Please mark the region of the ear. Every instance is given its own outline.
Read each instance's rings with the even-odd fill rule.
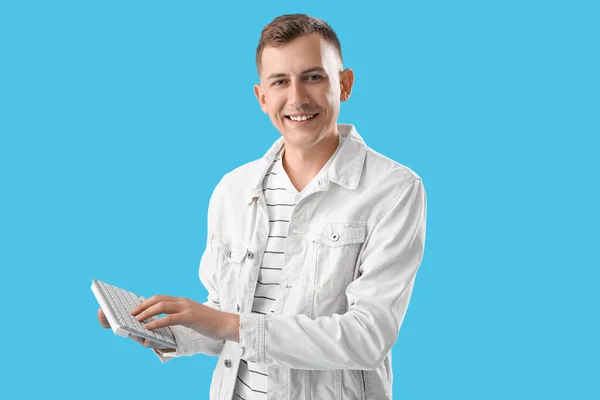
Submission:
[[[354,74],[353,70],[348,68],[340,73],[340,101],[345,102],[350,98],[354,81]]]
[[[266,114],[268,113],[267,110],[265,95],[264,91],[263,91],[261,86],[259,84],[255,84],[254,87],[254,93],[256,97],[263,112]]]

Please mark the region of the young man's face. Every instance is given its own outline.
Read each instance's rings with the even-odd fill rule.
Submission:
[[[342,71],[342,64],[336,50],[319,35],[300,36],[281,47],[265,47],[262,56],[260,85],[255,85],[255,94],[263,111],[268,114],[272,122],[286,140],[286,145],[298,148],[310,148],[316,146],[325,138],[336,133],[336,126],[340,108],[340,101],[346,101],[350,96],[353,80],[353,72],[349,69]]]

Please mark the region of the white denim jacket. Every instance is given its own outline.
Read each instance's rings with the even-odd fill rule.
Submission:
[[[283,145],[283,137],[276,141],[263,158],[242,166],[225,175],[214,191],[209,204],[207,246],[200,263],[199,276],[208,293],[207,306],[227,312],[240,314],[240,343],[211,340],[187,328],[179,326],[173,328],[179,348],[175,353],[159,355],[164,363],[168,358],[201,353],[219,356],[210,389],[210,400],[231,400],[240,359],[268,363],[269,400],[323,399],[378,400],[392,398],[391,348],[396,341],[410,298],[416,274],[423,256],[426,230],[426,196],[421,179],[416,173],[368,148],[353,126],[340,124],[337,131],[346,138],[328,171],[296,205],[289,226],[279,298],[275,304],[275,313],[268,315],[250,313],[259,270],[269,231],[268,213],[262,190],[263,179],[276,154]]]

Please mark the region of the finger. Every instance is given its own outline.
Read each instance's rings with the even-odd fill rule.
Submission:
[[[103,311],[100,307],[98,310],[98,319],[100,323],[103,328],[110,328],[110,324]]]
[[[150,307],[162,301],[175,301],[177,297],[162,295],[155,295],[143,301],[131,310],[130,315],[136,315]]]
[[[152,341],[150,340],[136,335],[130,334],[130,337],[135,341],[145,347],[149,348],[164,349],[168,348],[168,347]]]
[[[157,319],[149,323],[144,325],[144,328],[150,330],[162,328],[169,326],[176,325],[181,325],[184,319],[184,315],[181,313],[176,314],[170,314],[163,317]]]
[[[179,312],[181,309],[181,305],[176,302],[160,302],[153,305],[148,308],[140,313],[136,316],[136,320],[141,321],[151,318],[160,314],[171,314]]]

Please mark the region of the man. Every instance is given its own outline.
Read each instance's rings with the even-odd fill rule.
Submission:
[[[158,295],[148,299],[131,312],[141,321],[163,313],[167,315],[147,325],[148,330],[171,325],[179,345],[177,351],[166,349],[146,340],[139,341],[156,352],[164,362],[173,357],[200,353],[219,356],[210,391],[210,399],[391,399],[391,349],[398,336],[424,250],[426,214],[426,195],[420,178],[413,171],[369,149],[352,125],[337,124],[341,102],[349,99],[354,79],[353,70],[343,69],[341,49],[337,36],[326,22],[304,15],[285,15],[275,19],[262,30],[256,58],[260,81],[254,89],[258,102],[282,136],[261,159],[242,166],[225,175],[213,193],[209,204],[207,245],[200,264],[199,276],[209,295],[204,305],[185,298]],[[99,309],[99,318],[104,327],[109,326]]]

